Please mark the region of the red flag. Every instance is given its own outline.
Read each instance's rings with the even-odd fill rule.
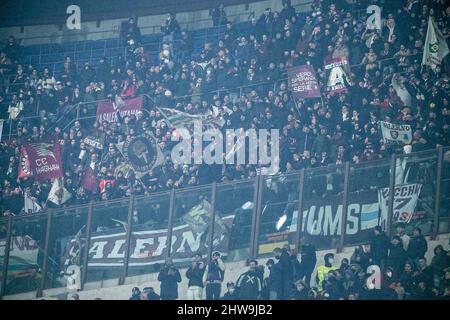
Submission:
[[[127,116],[138,113],[141,109],[143,102],[143,98],[144,97],[140,96],[135,98],[123,100],[119,99],[114,102],[108,101],[100,101],[97,106],[97,120],[100,124],[105,121],[111,123],[118,122],[117,111],[119,111],[121,116]]]
[[[46,181],[44,180],[59,178],[63,176],[62,172],[61,155],[60,145],[58,139],[54,142],[28,143],[25,147],[29,160],[31,171],[37,181]]]
[[[18,171],[18,178],[21,178],[28,177],[32,176],[29,159],[25,148],[23,147],[21,147],[21,153]]]
[[[82,187],[87,190],[91,191],[93,193],[97,193],[98,191],[98,182],[96,177],[91,167],[88,167],[86,171],[85,169],[85,173],[82,180]]]

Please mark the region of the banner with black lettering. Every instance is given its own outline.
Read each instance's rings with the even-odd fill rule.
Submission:
[[[155,230],[148,226],[133,227],[131,238],[130,256],[129,265],[130,268],[148,266],[158,263],[162,264],[167,256],[167,247],[166,243],[168,234],[168,229],[163,229]],[[99,269],[105,270],[111,267],[123,267],[123,262],[125,251],[126,233],[124,229],[116,229],[99,234],[93,233],[91,238],[89,250],[89,261],[88,263],[90,270]],[[207,245],[207,232],[195,232],[187,223],[173,228],[172,241],[172,256],[174,263],[190,263],[193,255],[198,252],[206,254],[208,250]],[[215,239],[214,250],[226,255],[228,251],[229,237],[231,227],[234,219],[234,215],[229,215],[221,218],[221,222],[224,227],[222,234]],[[66,238],[62,247],[66,248],[64,256],[73,256],[77,255],[76,251],[80,250],[79,241],[73,241],[74,239]]]
[[[402,125],[394,124],[387,122],[382,121],[380,122],[382,133],[383,138],[385,144],[390,145],[397,145],[410,144],[412,141],[412,130],[410,125]]]
[[[421,184],[406,184],[394,187],[394,192],[393,215],[392,219],[393,223],[399,222],[408,223],[410,222],[413,216],[421,190],[422,186]],[[388,210],[389,188],[384,188],[378,190],[378,196],[380,205],[381,219],[380,223],[383,227],[386,223],[388,214]]]
[[[351,82],[348,72],[348,62],[346,58],[342,57],[338,57],[331,59],[331,61],[325,61],[325,65],[324,67],[326,72],[327,78],[327,84],[326,89],[328,93],[332,94],[343,92],[347,92],[347,84],[350,84]]]

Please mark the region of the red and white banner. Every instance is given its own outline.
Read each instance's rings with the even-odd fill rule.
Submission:
[[[18,174],[18,178],[30,177],[32,174],[31,170],[30,163],[26,150],[24,147],[21,147],[21,154],[19,163]]]
[[[121,117],[128,116],[138,113],[141,109],[143,102],[143,96],[138,96],[140,97],[125,100],[119,99],[115,101],[100,101],[97,106],[97,114],[96,118],[98,122],[102,123],[103,122],[114,123],[118,122],[117,111],[119,111]]]
[[[295,99],[308,98],[321,97],[316,75],[314,70],[311,65],[303,65],[288,69],[288,73],[289,87]]]
[[[25,147],[26,151],[29,160],[31,171],[33,175],[37,181],[44,181],[49,179],[53,179],[62,177],[62,171],[61,156],[60,145],[58,139],[54,142],[29,143]]]

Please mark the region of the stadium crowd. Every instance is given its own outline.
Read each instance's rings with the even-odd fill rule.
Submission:
[[[384,146],[379,125],[380,120],[401,124],[410,124],[413,129],[412,152],[450,145],[449,69],[448,56],[436,73],[421,63],[428,16],[432,15],[443,34],[448,37],[450,8],[443,1],[429,0],[420,5],[418,1],[370,1],[383,7],[383,25],[381,31],[366,29],[366,0],[347,7],[343,1],[314,1],[310,14],[297,13],[288,0],[283,2],[283,8],[279,13],[267,8],[260,17],[254,17],[246,24],[235,26],[226,17],[223,6],[214,13],[214,24],[226,22],[225,34],[214,43],[205,43],[200,54],[194,54],[194,43],[189,32],[181,29],[174,14],[170,14],[162,27],[163,41],[158,60],[153,62],[149,53],[140,43],[142,35],[135,19],[130,19],[122,31],[128,52],[125,56],[101,58],[95,69],[88,62],[79,70],[71,57],[65,57],[62,74],[52,74],[47,67],[39,71],[32,65],[21,64],[21,47],[12,36],[0,53],[0,99],[5,107],[0,111],[2,119],[13,119],[15,135],[2,139],[0,160],[2,209],[4,215],[21,213],[25,189],[43,208],[54,206],[46,200],[52,183],[35,182],[32,177],[17,179],[22,145],[55,135],[61,143],[65,187],[73,197],[62,206],[85,203],[92,199],[103,200],[220,181],[227,181],[251,177],[257,175],[257,165],[205,165],[179,166],[170,162],[171,128],[157,107],[171,108],[191,114],[211,114],[223,121],[222,129],[233,128],[280,128],[280,155],[282,172],[349,162],[358,163],[387,157],[401,151]],[[145,132],[153,132],[166,156],[166,162],[142,179],[137,179],[132,170],[124,172],[124,160],[115,144]],[[82,102],[80,113],[82,117],[95,115],[96,103],[88,104],[99,99],[127,99],[145,94],[149,98],[141,113],[121,118],[119,123],[99,123],[88,120],[78,120],[65,130],[58,122],[70,106]],[[322,98],[294,101],[287,84],[286,71],[289,67],[311,63],[318,75]],[[324,59],[345,56],[351,65],[347,92],[331,95],[325,89]],[[93,193],[82,186],[83,175],[90,166],[99,185]],[[92,148],[82,140],[89,135],[100,137],[104,143],[103,150]],[[406,103],[399,96],[407,90],[410,100]],[[399,81],[399,92],[392,84],[393,77]],[[7,81],[12,72],[12,82]]]
[[[440,245],[435,246],[433,258],[429,261],[424,257],[429,245],[418,227],[410,235],[406,234],[404,224],[398,224],[394,235],[389,239],[380,227],[376,227],[370,243],[356,248],[350,259],[344,258],[338,262],[333,253],[325,254],[323,261],[317,261],[315,246],[307,244],[302,245],[300,262],[288,245],[282,248],[274,248],[273,253],[275,259],[268,259],[266,263],[269,272],[255,260],[247,261],[248,270],[239,276],[236,282],[226,283],[227,291],[221,295],[221,288],[226,268],[218,253],[214,253],[209,263],[204,262],[200,254],[195,255],[191,265],[184,275],[188,281],[187,300],[219,300],[284,300],[371,300],[375,299],[392,300],[450,300],[450,253]],[[161,283],[159,296],[151,286],[141,290],[137,287],[133,288],[130,300],[172,300],[178,298],[178,283],[182,281],[182,276],[179,271],[173,264],[171,259],[167,259],[158,276]],[[367,273],[368,266],[379,266],[379,276],[373,276]],[[310,278],[315,270],[315,279]],[[207,294],[203,296],[204,289]]]

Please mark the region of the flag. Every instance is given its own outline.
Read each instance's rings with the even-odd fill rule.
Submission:
[[[30,177],[32,174],[29,159],[25,148],[23,147],[21,147],[21,152],[19,164],[18,173],[18,178]]]
[[[97,193],[98,189],[98,182],[96,177],[91,167],[88,167],[85,171],[85,173],[82,180],[82,187],[86,190],[88,190],[92,192],[93,193]]]
[[[116,145],[119,151],[124,158],[126,163],[131,165],[138,179],[145,175],[156,167],[162,165],[164,162],[164,156],[159,146],[158,146],[156,138],[150,133],[142,133],[141,135],[133,137],[131,140],[120,143]]]
[[[308,98],[321,97],[319,88],[315,72],[311,65],[303,65],[288,69],[288,75],[289,87],[292,92],[293,96],[297,99],[304,98]]]
[[[408,91],[402,82],[399,74],[396,74],[392,77],[391,84],[397,95],[400,99],[403,102],[404,106],[412,106],[411,101],[412,101],[410,93]]]
[[[436,71],[436,67],[441,64],[444,57],[449,53],[449,49],[446,40],[434,22],[430,15],[428,22],[428,26],[423,55],[422,65],[426,65],[430,66],[433,71]]]
[[[37,181],[44,181],[49,179],[53,179],[62,177],[61,151],[59,141],[55,140],[54,142],[28,143],[25,147],[29,160],[31,171],[33,175]]]
[[[410,125],[401,125],[380,121],[383,139],[385,144],[388,145],[399,144],[397,145],[410,144],[412,141],[412,130]]]
[[[71,198],[71,195],[64,186],[60,179],[55,179],[53,182],[51,189],[49,193],[48,198],[47,200],[52,202],[57,205],[61,205],[67,201]]]
[[[110,101],[102,101],[98,102],[97,109],[96,118],[97,122],[102,123],[102,122],[117,123],[119,120],[117,116],[117,111],[119,111],[121,117],[128,116],[136,114],[141,110],[143,102],[143,95],[135,98],[124,100],[118,96],[114,102]]]
[[[35,198],[31,196],[28,192],[24,192],[24,209],[27,215],[28,214],[36,213],[42,210],[42,208],[37,202]]]

